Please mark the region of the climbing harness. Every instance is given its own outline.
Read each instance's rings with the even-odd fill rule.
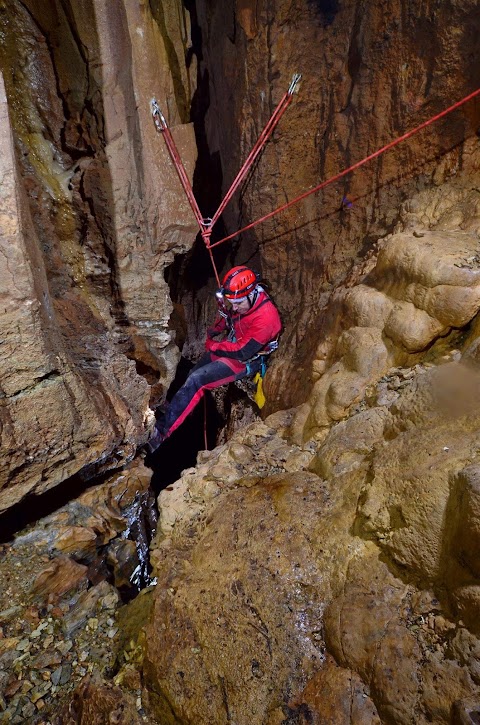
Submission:
[[[266,372],[267,362],[267,357],[277,349],[279,344],[277,338],[267,344],[261,351],[247,361],[246,364],[247,374],[250,375],[254,372],[254,363],[259,360],[261,361],[261,376],[264,377]]]
[[[256,386],[253,398],[257,405],[260,409],[264,407],[266,400],[263,390],[263,380],[266,374],[268,358],[278,347],[278,338],[266,344],[265,348],[246,362],[247,377],[252,376],[252,383]],[[257,369],[259,360],[260,362],[260,370]]]

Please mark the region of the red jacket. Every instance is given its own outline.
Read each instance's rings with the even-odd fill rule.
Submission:
[[[253,306],[248,312],[235,314],[231,317],[234,335],[234,340],[229,339],[217,342],[208,337],[205,346],[212,355],[212,359],[220,359],[236,373],[245,372],[246,362],[264,349],[267,344],[277,338],[281,330],[281,321],[278,311],[272,301],[264,290],[260,287],[260,292]],[[220,318],[209,332],[209,334],[222,332],[227,329],[225,318]]]

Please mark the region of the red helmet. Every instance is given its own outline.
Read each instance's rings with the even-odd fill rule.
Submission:
[[[223,293],[227,299],[241,299],[247,297],[255,288],[259,280],[258,275],[249,268],[245,266],[236,266],[229,271],[224,277],[222,287]]]

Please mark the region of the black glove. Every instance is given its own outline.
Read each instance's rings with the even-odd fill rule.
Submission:
[[[223,334],[224,330],[219,330],[213,327],[207,329],[207,338],[212,340],[219,336]]]

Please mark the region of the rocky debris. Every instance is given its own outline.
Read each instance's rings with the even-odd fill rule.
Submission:
[[[135,697],[110,683],[105,681],[96,673],[85,678],[75,690],[69,704],[63,707],[61,711],[52,718],[52,725],[101,725],[106,722],[115,723],[119,725],[140,725],[146,721]],[[148,720],[152,725],[154,721]]]
[[[91,488],[53,514],[44,518],[0,548],[0,572],[3,585],[0,594],[0,723],[57,723],[61,725],[74,715],[88,719],[77,721],[90,722],[102,699],[110,703],[113,711],[125,711],[125,722],[143,722],[140,683],[124,698],[122,692],[108,683],[117,668],[130,655],[120,656],[118,615],[123,606],[119,590],[105,579],[121,580],[120,592],[131,592],[132,583],[125,579],[125,569],[117,573],[115,557],[109,555],[110,546],[129,544],[131,549],[130,571],[139,564],[135,542],[128,539],[132,516],[141,517],[137,502],[148,490],[151,472],[138,460],[126,470],[116,474],[99,486]],[[92,542],[92,531],[96,541],[95,551],[85,541]],[[84,712],[80,714],[79,703],[85,699]],[[64,554],[67,539],[70,555]],[[112,572],[107,567],[107,562],[114,567]],[[128,650],[128,641],[121,644]]]
[[[37,595],[46,596],[50,593],[55,596],[61,597],[69,591],[73,589],[79,589],[82,584],[87,587],[87,566],[80,564],[65,556],[59,556],[48,565],[42,571],[36,578],[32,586],[32,592]]]
[[[7,623],[0,612],[3,636],[0,640],[0,662],[4,676],[0,688],[0,723],[51,722],[53,715],[82,679],[88,674],[94,672],[111,672],[115,664],[116,653],[111,644],[116,633],[115,621],[119,600],[117,591],[105,582],[98,591],[85,602],[85,593],[70,591],[70,598],[54,599],[55,603],[29,605],[30,616],[34,611],[37,619],[35,625],[22,616],[28,601],[26,596],[16,619]],[[17,562],[27,563],[16,551]],[[31,556],[30,564],[35,563],[35,556]],[[7,564],[2,561],[2,574]],[[73,617],[77,626],[72,627]]]

